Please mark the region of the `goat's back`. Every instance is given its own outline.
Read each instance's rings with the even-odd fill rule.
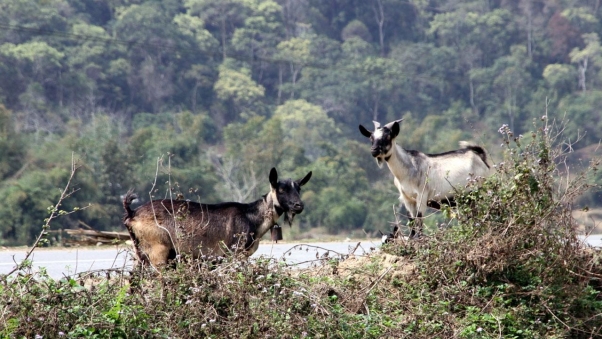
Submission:
[[[460,145],[465,147],[459,149],[437,154],[427,154],[417,151],[406,151],[419,159],[427,166],[417,166],[419,170],[429,172],[420,174],[419,177],[429,177],[429,182],[428,186],[433,194],[441,194],[442,196],[450,196],[456,189],[464,187],[471,176],[476,177],[485,177],[489,175],[490,171],[486,153],[482,147],[461,142]]]
[[[239,242],[241,247],[247,246],[250,240],[244,235],[249,232],[252,225],[261,221],[254,212],[254,203],[244,204],[233,202],[214,204],[203,204],[187,201],[167,200],[156,200],[145,204],[136,209],[131,217],[126,220],[126,224],[130,227],[138,240],[142,251],[148,253],[150,257],[164,257],[166,252],[178,252],[189,253],[196,257],[202,254],[209,255],[220,255],[226,252],[226,247],[231,248]]]

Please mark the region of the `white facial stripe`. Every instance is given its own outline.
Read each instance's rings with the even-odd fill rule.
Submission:
[[[375,130],[373,134],[373,136],[374,140],[375,140],[379,139],[383,137],[383,132],[382,128]]]
[[[278,200],[277,195],[275,190],[272,190],[271,192],[272,198],[272,202],[274,206],[280,207],[279,201]]]
[[[291,182],[291,185],[294,190],[295,188],[294,182]]]

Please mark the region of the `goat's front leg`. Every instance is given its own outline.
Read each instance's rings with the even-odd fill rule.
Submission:
[[[419,236],[422,234],[424,222],[424,217],[426,213],[426,209],[428,200],[425,194],[422,198],[417,199],[415,207],[416,211],[415,215],[416,217],[410,235],[410,239],[418,235]]]
[[[422,219],[422,214],[419,213],[416,199],[409,196],[400,190],[400,201],[403,203],[409,214],[408,220],[409,218],[410,233],[409,238],[414,238],[417,233],[417,229],[421,231],[422,225],[421,227]]]

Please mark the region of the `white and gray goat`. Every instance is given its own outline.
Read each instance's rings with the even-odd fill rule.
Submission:
[[[453,198],[458,188],[464,188],[468,179],[487,176],[490,170],[485,150],[481,147],[464,142],[460,142],[460,149],[438,154],[427,154],[414,150],[407,150],[397,145],[395,141],[400,131],[399,123],[404,119],[400,119],[389,123],[383,126],[374,120],[375,130],[371,132],[359,124],[360,133],[371,140],[371,153],[380,168],[385,161],[394,176],[394,183],[400,194],[399,199],[408,211],[410,222],[414,225],[411,229],[410,239],[422,231],[422,219],[425,215],[426,207],[440,208],[441,203],[454,205]]]
[[[301,186],[305,185],[311,177],[311,171],[303,178],[295,181],[288,179],[279,181],[276,169],[272,168],[269,174],[270,192],[255,202],[248,203],[226,202],[215,204],[203,204],[182,200],[154,200],[146,203],[134,210],[129,207],[136,196],[131,189],[122,201],[125,211],[124,224],[130,234],[139,262],[160,266],[166,264],[171,259],[175,259],[177,254],[184,253],[196,258],[222,255],[231,251],[251,255],[256,251],[260,240],[265,233],[277,224],[277,220],[284,214],[285,220],[290,226],[295,215],[303,211],[304,205],[300,197]]]

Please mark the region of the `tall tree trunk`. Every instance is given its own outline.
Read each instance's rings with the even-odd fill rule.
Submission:
[[[63,94],[64,88],[62,78],[62,72],[63,71],[59,70],[59,74],[58,79],[59,77],[58,88],[59,105],[62,109],[63,105]]]
[[[290,65],[292,76],[292,89],[290,99],[292,99],[294,98],[296,83],[297,76],[299,71],[300,71],[300,67],[296,69],[294,63],[291,62]]]
[[[278,86],[277,101],[277,105],[280,105],[281,101],[282,90],[283,78],[283,69],[282,64],[279,64],[278,80],[279,80]]]
[[[469,76],[469,81],[470,99],[470,104],[474,114],[478,116],[478,112],[477,108],[475,104],[474,95],[474,85],[472,77]]]
[[[196,113],[197,99],[197,94],[199,85],[199,81],[197,80],[193,89],[192,98],[192,112],[195,113]]]
[[[585,91],[586,93],[586,74],[588,63],[588,58],[585,58],[579,65],[579,85],[584,93]]]
[[[225,16],[222,16],[221,21],[221,25],[220,29],[221,31],[222,49],[223,59],[224,61],[227,57],[226,50],[226,27]]]
[[[527,6],[527,50],[529,54],[529,59],[533,59],[533,14],[531,8],[531,1]]]
[[[376,22],[377,22],[379,29],[379,39],[381,55],[383,57],[385,56],[384,39],[384,34],[383,29],[385,17],[384,16],[384,11],[383,7],[382,2],[381,0],[376,0],[376,4],[374,3],[372,4],[372,8],[374,12]]]
[[[380,96],[376,90],[374,88],[373,97],[374,104],[373,107],[373,121],[378,121],[378,110],[379,106]]]

